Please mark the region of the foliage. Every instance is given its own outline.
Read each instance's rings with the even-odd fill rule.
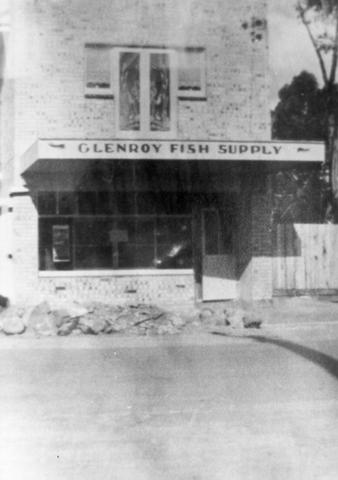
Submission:
[[[285,168],[276,173],[273,178],[273,199],[274,203],[273,214],[273,223],[316,223],[321,222],[323,217],[322,204],[320,200],[321,192],[321,181],[319,168],[317,165],[303,169],[295,168]]]
[[[294,77],[291,83],[283,86],[279,93],[279,102],[273,113],[272,137],[285,140],[325,140],[325,114],[326,110],[325,103],[325,97],[322,90],[319,88],[317,80],[313,74],[304,71]]]
[[[338,0],[298,0],[296,6],[299,17],[307,31],[319,63],[323,80],[324,86],[322,90],[322,96],[324,108],[322,119],[323,117],[326,146],[326,159],[324,169],[323,179],[327,179],[327,184],[325,189],[325,202],[329,198],[329,202],[330,207],[327,211],[331,210],[336,221],[338,221],[338,104],[338,88],[336,82],[336,76],[338,61]]]
[[[319,86],[315,76],[308,72],[304,71],[294,77],[291,83],[283,86],[279,93],[279,102],[273,113],[273,122],[272,129],[273,139],[302,141],[307,140],[324,140],[326,136],[326,94]],[[303,168],[298,167],[282,169],[274,175],[274,211],[273,218],[276,223],[293,222],[304,222],[309,223],[322,221],[325,217],[327,205],[327,185],[323,177],[323,172],[316,166]]]

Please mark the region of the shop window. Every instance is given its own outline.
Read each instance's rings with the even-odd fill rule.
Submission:
[[[117,129],[122,136],[157,137],[170,137],[175,134],[176,126],[176,110],[175,106],[176,90],[176,69],[175,52],[169,50],[151,49],[127,49],[114,49],[117,67],[116,72],[118,76],[115,82],[118,87],[116,92],[117,96]]]
[[[189,48],[178,51],[178,92],[179,98],[195,98],[202,99],[206,97],[206,75],[205,54],[205,50],[201,48]]]
[[[186,192],[118,191],[97,190],[72,192],[63,191],[55,192],[39,192],[38,197],[39,219],[39,250],[41,270],[74,270],[160,268],[192,268],[191,211],[191,194]]]
[[[191,217],[173,216],[134,216],[125,217],[119,216],[108,216],[104,219],[93,216],[73,217],[40,217],[39,224],[39,238],[40,270],[67,270],[126,269],[149,268],[173,269],[192,268]]]
[[[92,45],[87,45],[85,49],[86,71],[86,88],[85,93],[89,96],[102,96],[104,97],[113,95],[112,76],[111,46],[102,44],[94,44]]]

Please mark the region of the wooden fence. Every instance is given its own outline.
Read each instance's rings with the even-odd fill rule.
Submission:
[[[338,290],[338,225],[322,224],[280,224],[275,226],[274,237],[273,260],[273,282],[275,292],[282,291]]]

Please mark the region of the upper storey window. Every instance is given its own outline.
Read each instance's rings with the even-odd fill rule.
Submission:
[[[205,50],[200,48],[174,49],[119,47],[100,44],[91,44],[86,46],[86,95],[98,97],[115,97],[117,133],[124,136],[153,137],[170,137],[175,135],[176,125],[176,109],[177,99],[205,98]]]
[[[106,45],[91,45],[86,47],[86,94],[90,96],[112,96],[113,94],[112,76],[111,53],[111,48]]]
[[[178,51],[178,93],[180,98],[197,98],[202,99],[206,97],[206,77],[205,54],[205,50],[201,48],[187,48]]]
[[[138,134],[139,136],[156,135],[163,137],[175,133],[176,121],[176,63],[175,52],[167,50],[151,49],[122,49],[115,50],[118,67],[115,72],[119,74],[116,83],[116,99],[118,130],[124,134]]]

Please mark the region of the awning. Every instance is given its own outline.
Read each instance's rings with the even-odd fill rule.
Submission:
[[[55,162],[77,160],[161,160],[169,161],[174,160],[193,160],[232,161],[295,162],[325,162],[325,146],[323,142],[260,141],[255,142],[241,141],[201,141],[157,140],[89,139],[38,139],[22,157],[22,174],[37,162],[48,161],[49,166]]]

